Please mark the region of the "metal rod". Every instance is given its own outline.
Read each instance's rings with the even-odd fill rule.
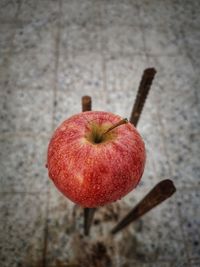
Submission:
[[[90,230],[90,226],[91,226],[94,214],[96,209],[94,208],[84,208],[84,233],[85,235],[89,235]],[[89,111],[91,111],[92,107],[92,100],[90,96],[83,96],[82,99],[82,112]]]
[[[143,74],[138,90],[136,98],[132,111],[130,119],[130,122],[136,127],[141,115],[144,104],[148,94],[151,87],[152,82],[156,73],[156,70],[153,68],[149,68],[144,70]]]
[[[136,220],[159,204],[173,195],[176,191],[176,189],[172,181],[168,179],[166,179],[157,184],[130,212],[112,229],[111,233],[114,234],[118,232],[127,226],[131,223]]]
[[[85,96],[82,97],[82,112],[89,111],[91,111],[92,107],[92,100],[90,96],[85,95]]]
[[[85,235],[89,235],[90,229],[93,219],[96,208],[84,208],[84,233]]]

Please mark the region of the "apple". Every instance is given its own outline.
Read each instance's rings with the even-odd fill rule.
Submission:
[[[144,169],[146,156],[144,143],[140,135],[134,126],[129,122],[124,120],[119,116],[109,112],[95,111],[90,111],[77,114],[64,121],[56,130],[51,139],[48,148],[47,165],[49,176],[52,180],[57,188],[68,198],[81,206],[90,208],[104,205],[120,199],[136,187],[142,176]]]

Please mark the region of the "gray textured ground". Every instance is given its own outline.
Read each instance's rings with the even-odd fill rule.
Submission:
[[[22,267],[107,266],[126,267],[130,266],[147,267],[200,267],[200,182],[199,175],[200,133],[199,106],[200,96],[199,61],[200,49],[200,1],[172,0],[137,0],[109,1],[75,0],[71,1],[35,0],[0,0],[0,166],[0,267]],[[95,216],[95,225],[90,238],[82,238],[82,210],[63,197],[48,180],[47,172],[44,167],[48,140],[56,126],[65,118],[80,111],[80,97],[87,93],[93,97],[93,109],[111,111],[124,116],[129,116],[142,73],[145,67],[155,67],[158,72],[138,127],[146,143],[148,159],[144,176],[138,188],[120,202],[100,209]],[[158,182],[165,178],[172,178],[177,187],[177,193],[173,197],[132,225],[114,238],[109,237],[108,232],[112,225],[152,188]]]

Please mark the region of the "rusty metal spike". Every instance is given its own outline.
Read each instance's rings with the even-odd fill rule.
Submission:
[[[111,233],[114,234],[120,231],[131,223],[136,220],[159,204],[173,195],[176,191],[176,189],[172,181],[168,179],[166,179],[157,184],[130,212],[112,229]]]
[[[94,208],[84,208],[84,233],[85,235],[89,235],[90,229],[92,222],[94,214],[96,209]],[[89,111],[92,109],[92,100],[90,96],[83,96],[82,99],[82,112]]]
[[[136,127],[141,115],[143,107],[150,89],[151,87],[152,82],[156,73],[156,70],[153,68],[149,68],[144,70],[143,74],[138,90],[136,98],[132,111],[130,119],[130,122]]]

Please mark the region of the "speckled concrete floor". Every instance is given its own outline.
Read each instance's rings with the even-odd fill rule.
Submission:
[[[108,0],[61,0],[57,1],[51,0],[1,0],[0,6],[0,172],[0,267],[30,267],[103,266],[126,267],[130,266],[147,267],[195,267],[200,266],[200,183],[199,173],[200,135],[199,105],[200,97],[199,61],[200,49],[200,1],[172,0],[126,0],[120,1]],[[158,72],[138,127],[146,143],[148,158],[145,173],[139,187],[124,199],[112,205],[102,208],[96,213],[91,237],[87,238],[82,237],[83,227],[82,210],[63,197],[54,187],[48,179],[45,163],[47,145],[52,132],[60,122],[71,115],[80,111],[80,97],[87,93],[93,97],[93,109],[111,111],[124,116],[129,116],[142,73],[145,67],[155,67]],[[112,239],[108,234],[109,229],[157,183],[165,178],[172,178],[177,188],[177,193],[171,198]]]

